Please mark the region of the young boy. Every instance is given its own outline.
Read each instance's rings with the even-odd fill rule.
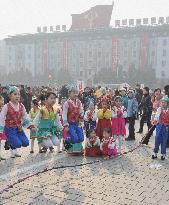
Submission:
[[[168,109],[169,102],[169,98],[166,96],[164,96],[161,100],[161,104],[159,108],[158,107],[157,112],[153,122],[153,124],[156,124],[156,135],[155,142],[154,155],[152,155],[152,159],[156,159],[157,157],[157,152],[158,154],[160,143],[161,145],[161,151],[162,157],[161,155],[161,160],[165,160],[166,154],[166,149],[168,137],[169,127],[169,107]]]

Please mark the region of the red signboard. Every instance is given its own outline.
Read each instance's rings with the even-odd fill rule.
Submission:
[[[114,36],[112,39],[112,66],[113,72],[116,72],[117,71],[118,61],[118,38]]]
[[[148,57],[149,41],[149,36],[146,34],[141,37],[140,52],[140,69],[142,72],[145,68],[146,70],[146,67],[148,63]]]

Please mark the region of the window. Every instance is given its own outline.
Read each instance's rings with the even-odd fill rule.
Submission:
[[[92,56],[92,52],[90,50],[89,55],[90,56]]]
[[[153,39],[152,41],[152,46],[156,45],[155,44],[155,41]]]
[[[165,77],[165,71],[161,71],[161,76],[164,77]]]
[[[99,42],[98,47],[99,48],[101,48],[101,44]]]
[[[136,57],[136,51],[133,51],[133,57]]]
[[[163,53],[163,54],[161,55],[166,56],[166,50],[164,48]]]
[[[133,44],[134,47],[136,47],[136,41],[134,41]]]
[[[151,55],[154,56],[155,56],[155,51],[152,51]]]
[[[106,55],[107,59],[109,56],[109,52],[107,52]]]
[[[124,57],[127,57],[127,50],[125,50],[124,53]]]
[[[80,76],[83,76],[83,71],[80,71]]]
[[[80,58],[83,58],[83,55],[84,54],[80,53]]]
[[[82,67],[83,66],[83,62],[80,62],[80,66]]]
[[[167,39],[163,39],[163,46],[166,46],[167,44]]]
[[[101,52],[98,52],[98,57],[101,57]]]
[[[90,67],[92,65],[92,61],[91,60],[88,62]]]
[[[127,42],[125,40],[124,45],[124,47],[127,47]]]
[[[166,65],[166,61],[164,59],[162,62],[162,67],[165,67]]]

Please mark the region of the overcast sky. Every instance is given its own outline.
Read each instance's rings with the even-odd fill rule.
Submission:
[[[10,35],[22,33],[32,33],[36,32],[36,26],[42,26],[59,25],[65,24],[69,26],[71,25],[71,14],[76,13],[80,13],[88,9],[92,6],[99,4],[111,4],[113,0],[0,0],[0,39],[1,39]],[[112,25],[115,19],[132,18],[139,18],[157,16],[155,17],[164,16],[169,16],[169,0],[114,0],[115,4],[113,13],[112,18]]]

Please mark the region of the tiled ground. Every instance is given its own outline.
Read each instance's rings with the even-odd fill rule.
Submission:
[[[152,161],[151,157],[152,151],[152,142],[149,146],[143,146],[139,148],[132,153],[107,161],[104,161],[99,158],[95,159],[79,157],[70,157],[65,154],[49,153],[41,155],[38,154],[30,155],[28,148],[21,150],[22,156],[21,158],[13,159],[8,159],[4,162],[0,161],[0,191],[19,179],[45,169],[55,167],[54,169],[29,178],[15,185],[7,191],[3,192],[0,196],[0,204],[15,205],[25,204],[46,205],[60,204],[71,205],[81,204],[106,205],[110,205],[114,204],[119,205],[137,205],[141,204],[148,205],[169,205],[169,161],[167,160],[163,162],[160,160]],[[126,142],[125,147],[125,151],[137,145],[141,137],[139,134],[136,142]],[[70,166],[69,168],[65,168],[65,166]],[[9,155],[7,152],[7,158]]]

